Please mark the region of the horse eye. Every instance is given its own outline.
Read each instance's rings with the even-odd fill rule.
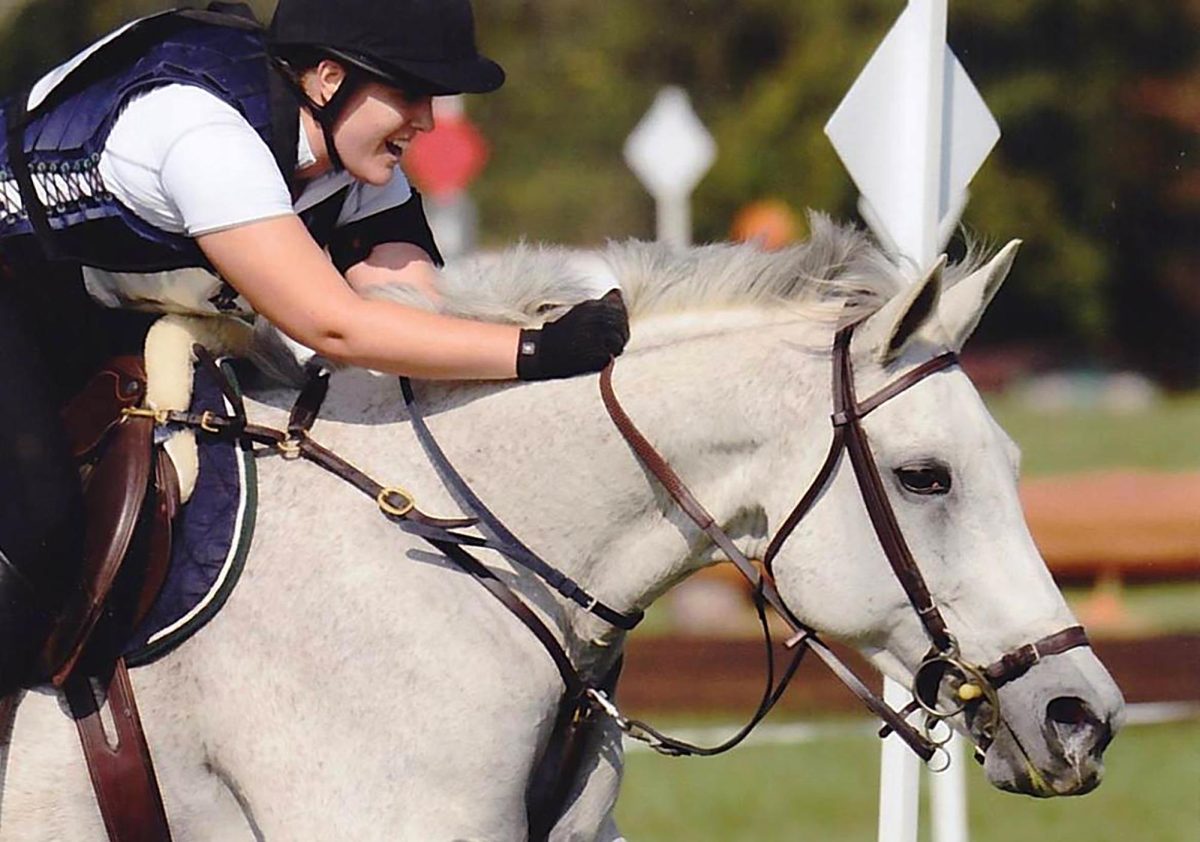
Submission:
[[[949,468],[943,465],[928,463],[901,467],[895,470],[895,474],[904,488],[912,493],[924,495],[940,495],[947,494],[951,487],[951,478]]]

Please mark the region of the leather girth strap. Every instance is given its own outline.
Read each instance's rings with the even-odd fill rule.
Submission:
[[[66,688],[66,695],[84,751],[90,776],[110,842],[170,842],[171,836],[148,748],[124,661],[119,660],[108,688],[107,703],[116,732],[107,734],[101,715],[102,703],[98,702],[90,678],[71,678]]]

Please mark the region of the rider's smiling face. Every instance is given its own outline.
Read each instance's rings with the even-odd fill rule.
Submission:
[[[361,181],[376,185],[387,184],[406,147],[419,132],[432,130],[434,126],[431,96],[410,96],[399,89],[372,80],[360,84],[351,96],[334,129],[335,142],[346,170]],[[318,90],[309,90],[319,102],[326,101],[340,85],[346,82],[345,71],[337,61],[323,61],[306,81]]]
[[[418,132],[429,131],[434,127],[431,96],[410,97],[403,92],[378,82],[367,82],[356,91],[335,130],[335,139],[346,169],[360,180],[377,185],[384,185],[390,180],[403,152]]]

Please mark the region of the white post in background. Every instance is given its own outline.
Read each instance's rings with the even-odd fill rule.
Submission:
[[[969,838],[965,771],[968,751],[964,738],[956,732],[944,748],[949,754],[950,766],[939,774],[932,775],[930,788],[933,837],[934,842],[968,842]]]
[[[891,734],[883,742],[881,752],[881,782],[879,800],[878,838],[880,842],[916,842],[919,822],[919,800],[920,778],[919,757],[895,734]],[[889,678],[884,678],[884,702],[894,709],[900,709],[908,702],[910,695],[905,687]]]
[[[906,264],[914,279],[930,267],[949,238],[966,202],[968,184],[999,137],[999,128],[962,66],[946,44],[947,0],[910,0],[826,126],[826,132],[860,192],[859,210],[879,240]],[[919,766],[915,757],[894,734],[882,746],[879,842],[916,842],[919,819]],[[965,755],[960,737],[947,744],[952,765],[933,781],[934,842],[966,842]],[[895,709],[909,701],[909,691],[893,681],[885,680],[885,700]]]
[[[692,244],[690,197],[696,185],[711,166],[716,156],[716,144],[693,110],[686,92],[677,87],[664,87],[658,94],[651,107],[625,141],[624,154],[627,163],[656,201],[657,240],[682,249]]]

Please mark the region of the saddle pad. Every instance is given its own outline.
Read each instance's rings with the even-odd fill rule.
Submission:
[[[208,623],[220,610],[238,582],[253,535],[256,503],[256,479],[254,457],[248,444],[222,440],[197,432],[199,469],[195,491],[174,522],[170,564],[165,583],[151,610],[126,647],[124,657],[129,667],[144,666],[168,654]],[[202,367],[196,370],[191,410],[194,414],[208,410],[226,416],[234,411],[225,398],[213,372]],[[239,388],[231,366],[222,361],[221,368],[235,389]]]

